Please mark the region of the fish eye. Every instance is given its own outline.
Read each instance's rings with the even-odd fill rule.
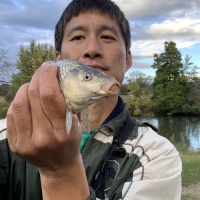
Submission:
[[[88,81],[92,80],[92,75],[90,73],[86,73],[85,75],[84,73],[84,80]]]

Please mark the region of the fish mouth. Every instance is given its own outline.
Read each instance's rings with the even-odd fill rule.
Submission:
[[[105,93],[110,94],[117,94],[119,91],[120,83],[117,81],[116,81],[114,77],[110,77],[112,78],[110,80],[106,80],[106,83],[105,81],[102,87],[102,89]]]

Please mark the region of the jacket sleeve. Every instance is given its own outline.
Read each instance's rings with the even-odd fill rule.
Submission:
[[[8,171],[7,166],[6,168],[8,158],[7,155],[7,148],[6,131],[6,119],[2,119],[4,120],[0,120],[0,200],[1,200],[5,199],[3,197],[6,192],[6,188],[8,176]]]
[[[0,153],[1,154],[0,157],[0,200],[3,200],[3,197],[6,189],[7,181],[7,175],[2,165],[2,154]],[[1,146],[1,142],[0,144]]]
[[[6,125],[6,119],[2,119],[1,121],[0,119],[0,141],[6,138],[6,130],[7,126]]]
[[[151,128],[147,127],[140,127],[138,140],[133,142],[135,147],[133,152],[129,152],[139,156],[142,166],[134,171],[133,172],[132,180],[124,183],[122,191],[122,199],[129,200],[159,200],[163,199],[168,200],[181,200],[181,181],[182,163],[179,154],[174,146],[165,138],[161,136],[154,132]]]

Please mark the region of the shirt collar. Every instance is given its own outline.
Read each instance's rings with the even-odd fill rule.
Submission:
[[[121,113],[124,107],[124,103],[122,98],[119,96],[118,97],[118,101],[115,107],[111,113],[106,119],[103,123],[102,125],[106,124]]]

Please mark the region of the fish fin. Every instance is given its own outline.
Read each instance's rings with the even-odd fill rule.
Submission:
[[[82,109],[80,113],[81,115],[81,125],[82,131],[87,132],[85,133],[90,133],[90,111],[89,107],[84,108],[83,111]]]
[[[72,125],[72,114],[73,116],[72,110],[68,102],[67,103],[66,119],[66,129],[67,135],[69,135]]]

